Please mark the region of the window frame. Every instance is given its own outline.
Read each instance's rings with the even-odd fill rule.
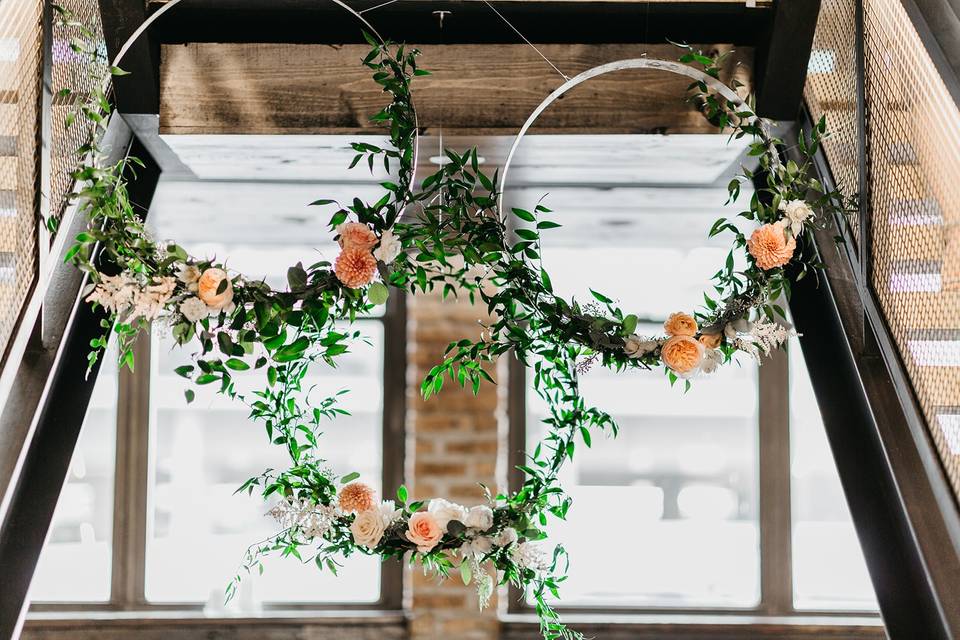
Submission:
[[[140,334],[134,347],[136,370],[121,368],[118,378],[118,398],[116,412],[115,474],[114,478],[110,599],[104,602],[51,601],[31,603],[29,611],[33,613],[64,612],[181,612],[191,617],[204,609],[203,602],[159,603],[148,601],[145,595],[146,551],[148,528],[148,489],[151,471],[150,442],[151,335],[145,332]],[[406,373],[407,363],[406,341],[407,321],[406,295],[396,289],[387,301],[384,314],[378,317],[358,318],[357,323],[381,322],[384,334],[383,350],[382,481],[382,487],[394,487],[402,485],[405,462]],[[400,611],[403,607],[403,564],[394,562],[381,563],[380,595],[377,601],[366,603],[331,603],[313,602],[263,603],[261,618],[279,617],[284,611],[298,613],[365,610]]]
[[[792,529],[789,350],[778,350],[765,359],[757,374],[758,395],[757,440],[758,468],[757,476],[760,571],[760,601],[754,607],[654,607],[617,605],[601,606],[566,606],[561,602],[556,607],[559,612],[569,615],[627,614],[664,615],[692,614],[712,618],[752,616],[769,617],[852,619],[879,619],[879,612],[843,609],[798,609],[794,606]],[[523,484],[523,474],[516,466],[523,464],[527,449],[527,378],[526,367],[515,357],[510,357],[508,369],[507,411],[508,431],[508,486],[515,491]],[[535,609],[527,603],[521,590],[510,584],[507,614],[531,614]]]

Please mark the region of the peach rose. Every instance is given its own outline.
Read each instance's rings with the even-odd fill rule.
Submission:
[[[376,273],[376,260],[368,249],[346,246],[336,260],[334,266],[334,270],[337,277],[345,286],[356,289],[371,283]]]
[[[418,550],[423,553],[431,551],[439,542],[443,535],[443,532],[433,515],[428,512],[416,512],[410,518],[406,535],[408,540],[417,546]]]
[[[714,349],[718,348],[722,342],[723,338],[723,334],[719,333],[713,334],[704,334],[700,336],[699,340],[706,348]]]
[[[337,227],[337,231],[339,235],[339,244],[343,249],[352,248],[363,249],[369,251],[377,244],[378,238],[374,233],[366,224],[351,222],[342,224]]]
[[[203,272],[198,281],[197,296],[209,307],[216,310],[221,310],[230,306],[233,300],[233,289],[227,273],[223,269],[215,268],[209,268]],[[221,283],[226,279],[226,286],[223,291],[218,293]]]
[[[766,224],[753,231],[748,241],[747,246],[749,252],[754,258],[758,267],[764,270],[768,270],[785,265],[791,260],[796,248],[796,241],[794,237],[788,237],[783,227],[775,224]]]
[[[704,351],[704,346],[691,336],[673,336],[662,346],[661,356],[665,365],[676,374],[684,377],[694,374],[702,362]]]
[[[680,312],[671,314],[664,323],[664,329],[667,334],[671,336],[693,336],[697,333],[698,327],[696,320],[688,314]]]

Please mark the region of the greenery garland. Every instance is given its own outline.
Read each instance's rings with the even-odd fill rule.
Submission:
[[[564,549],[542,550],[549,516],[564,518],[572,503],[558,482],[558,473],[580,442],[589,447],[593,431],[617,432],[612,416],[585,403],[578,390],[578,374],[595,362],[614,369],[664,367],[671,382],[713,369],[741,350],[756,358],[781,345],[791,332],[775,321],[784,314],[775,301],[789,294],[788,266],[803,278],[817,264],[796,249],[796,240],[806,227],[846,208],[840,193],[826,191],[811,175],[811,161],[826,131],[823,119],[797,143],[805,162],[782,164],[760,122],[699,82],[692,83],[690,97],[710,120],[736,138],[751,137],[750,153],[760,160],[756,176],[748,172],[729,183],[730,200],[737,199],[742,181],[765,176],[766,187],[756,193],[741,216],[761,225],[748,239],[729,219],[717,220],[709,235],[730,231],[735,239],[725,264],[714,276],[714,291],[697,314],[674,314],[665,325],[665,336],[636,336],[637,316],[624,313],[599,291],[588,304],[557,298],[540,258],[540,232],[559,226],[543,217],[550,212],[542,203],[531,212],[514,208],[511,223],[498,209],[497,177],[482,173],[475,148],[462,154],[446,151],[449,162],[419,185],[413,184],[416,119],[411,94],[412,78],[428,73],[416,67],[417,51],[367,38],[372,50],[363,61],[391,102],[372,118],[390,132],[389,148],[354,142],[354,163],[396,171],[397,182],[384,182],[385,195],[375,203],[316,200],[314,206],[337,206],[329,224],[343,248],[335,263],[297,264],[288,269],[288,287],[281,292],[228,270],[218,261],[192,258],[180,245],[153,240],[126,196],[132,160],[105,167],[96,141],[78,150],[76,199],[90,223],[66,257],[91,277],[85,297],[110,312],[103,337],[92,342],[91,364],[105,347],[110,333],[118,335],[121,364],[134,367],[132,341],[162,315],[179,344],[200,343],[193,363],[175,369],[180,376],[248,405],[251,419],[263,423],[271,443],[286,448],[291,466],[249,479],[237,490],[280,498],[272,513],[283,527],[279,533],[249,549],[242,568],[262,568],[262,557],[273,552],[294,556],[336,573],[339,558],[356,553],[402,558],[445,576],[456,569],[465,583],[476,582],[482,607],[498,583],[512,583],[533,595],[545,639],[581,637],[561,623],[551,603],[565,577]],[[394,501],[377,501],[355,472],[338,478],[323,459],[318,438],[322,423],[343,413],[333,397],[313,402],[302,384],[309,367],[319,361],[331,367],[360,334],[340,327],[386,301],[390,287],[422,293],[434,290],[484,303],[492,319],[480,339],[451,342],[443,360],[426,375],[421,388],[425,399],[441,390],[446,378],[475,390],[490,377],[485,366],[508,352],[533,369],[533,386],[549,405],[548,434],[522,467],[525,482],[515,491],[487,496],[487,505],[468,508],[437,498],[412,502],[401,485]],[[112,111],[100,92],[79,107],[77,115],[102,128]],[[252,369],[263,371],[264,385],[251,393],[238,392],[235,375]],[[699,65],[718,79],[720,61],[689,50],[680,61]],[[735,269],[735,254],[744,253],[747,269]],[[242,575],[238,572],[226,591],[232,596]]]

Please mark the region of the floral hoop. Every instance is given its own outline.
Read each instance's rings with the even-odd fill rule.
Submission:
[[[127,198],[128,164],[100,167],[101,154],[95,143],[79,159],[77,200],[90,223],[67,256],[90,277],[87,300],[108,310],[104,336],[92,343],[91,362],[95,361],[112,331],[118,335],[122,363],[133,366],[132,340],[152,320],[164,316],[178,343],[200,342],[194,363],[176,368],[180,376],[248,405],[251,419],[264,423],[270,441],[288,451],[290,467],[248,479],[239,490],[281,499],[271,512],[283,530],[249,549],[242,568],[262,567],[262,557],[273,552],[299,557],[308,548],[317,567],[336,572],[338,558],[356,553],[409,559],[445,576],[457,568],[465,584],[474,581],[483,605],[499,581],[532,590],[545,639],[580,637],[560,622],[548,599],[556,596],[565,574],[563,548],[547,552],[535,543],[546,538],[548,516],[564,518],[572,502],[558,482],[558,472],[579,441],[589,447],[594,430],[616,434],[616,423],[605,411],[586,405],[579,392],[577,372],[595,360],[616,369],[665,365],[672,381],[693,371],[706,371],[706,348],[728,360],[738,349],[756,356],[783,343],[786,329],[772,329],[776,296],[789,292],[786,265],[803,275],[814,263],[795,252],[796,238],[811,221],[811,209],[838,210],[843,200],[806,175],[810,164],[780,163],[774,140],[735,92],[719,83],[719,61],[690,51],[680,61],[703,65],[703,74],[678,63],[651,60],[615,62],[581,74],[553,93],[522,128],[509,157],[530,125],[557,95],[582,81],[619,68],[662,68],[693,77],[692,95],[708,118],[737,137],[754,136],[751,148],[767,178],[767,198],[754,197],[743,216],[763,224],[748,241],[732,222],[720,219],[709,233],[734,232],[736,249],[746,249],[749,269],[735,273],[732,255],[715,277],[718,302],[706,295],[707,310],[696,317],[674,313],[664,327],[670,338],[643,340],[633,334],[637,316],[626,315],[601,293],[592,293],[601,306],[557,299],[540,260],[540,231],[560,226],[540,217],[550,210],[539,204],[533,213],[514,208],[513,216],[534,226],[510,232],[499,208],[498,178],[481,172],[477,151],[446,152],[450,161],[418,186],[414,183],[417,125],[410,89],[412,78],[428,73],[416,67],[416,52],[368,37],[372,50],[362,61],[392,101],[372,118],[389,130],[391,149],[355,142],[353,167],[364,160],[398,170],[398,182],[383,182],[387,194],[373,205],[355,199],[348,207],[322,198],[311,205],[337,205],[329,224],[342,250],[335,261],[289,267],[287,290],[275,291],[262,282],[231,274],[221,262],[192,258],[176,242],[159,243],[150,236]],[[333,365],[359,333],[343,331],[338,324],[385,302],[391,288],[480,298],[494,319],[477,340],[466,339],[450,344],[443,360],[425,377],[421,389],[425,398],[441,390],[445,378],[475,388],[492,378],[484,366],[508,352],[534,368],[534,388],[549,403],[548,434],[522,467],[524,484],[514,492],[486,495],[488,504],[468,508],[439,498],[409,502],[406,488],[398,488],[395,501],[378,501],[356,473],[337,475],[320,455],[320,424],[339,415],[336,396],[314,403],[302,383],[309,367],[319,362]],[[102,128],[111,111],[101,92],[80,108],[79,114]],[[249,369],[263,372],[264,385],[250,394],[238,392],[234,376]],[[809,160],[825,128],[823,121],[798,145]],[[731,200],[739,194],[739,179],[729,185]],[[241,577],[239,571],[227,592],[232,596]],[[803,200],[811,190],[822,194],[813,201]]]

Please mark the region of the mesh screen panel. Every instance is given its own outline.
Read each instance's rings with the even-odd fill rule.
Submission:
[[[36,280],[37,262],[38,141],[42,70],[42,0],[37,0],[0,1],[0,353],[4,353],[27,296]]]
[[[65,125],[65,120],[74,102],[85,102],[94,86],[94,78],[103,78],[107,76],[106,50],[97,0],[59,0],[58,4],[69,12],[73,20],[86,26],[94,34],[93,43],[98,52],[98,61],[92,62],[89,57],[78,54],[70,49],[70,40],[81,37],[80,29],[68,27],[55,23],[53,30],[51,85],[54,93],[53,102],[51,145],[51,214],[57,217],[61,214],[74,184],[70,176],[76,165],[76,149],[88,141],[92,132],[89,123],[78,118],[68,129]],[[71,91],[70,97],[57,97],[57,92],[65,88]]]
[[[824,140],[824,150],[838,188],[845,194],[854,194],[859,191],[858,126],[856,97],[857,93],[857,74],[855,36],[855,0],[823,0],[812,47],[805,92],[805,96],[813,121],[825,116],[830,137]],[[859,237],[859,221],[854,214],[850,220],[854,238]]]
[[[960,113],[899,0],[864,0],[867,117],[872,244],[872,286],[897,343],[946,470],[956,493],[960,496],[960,212],[955,203],[960,202]]]

